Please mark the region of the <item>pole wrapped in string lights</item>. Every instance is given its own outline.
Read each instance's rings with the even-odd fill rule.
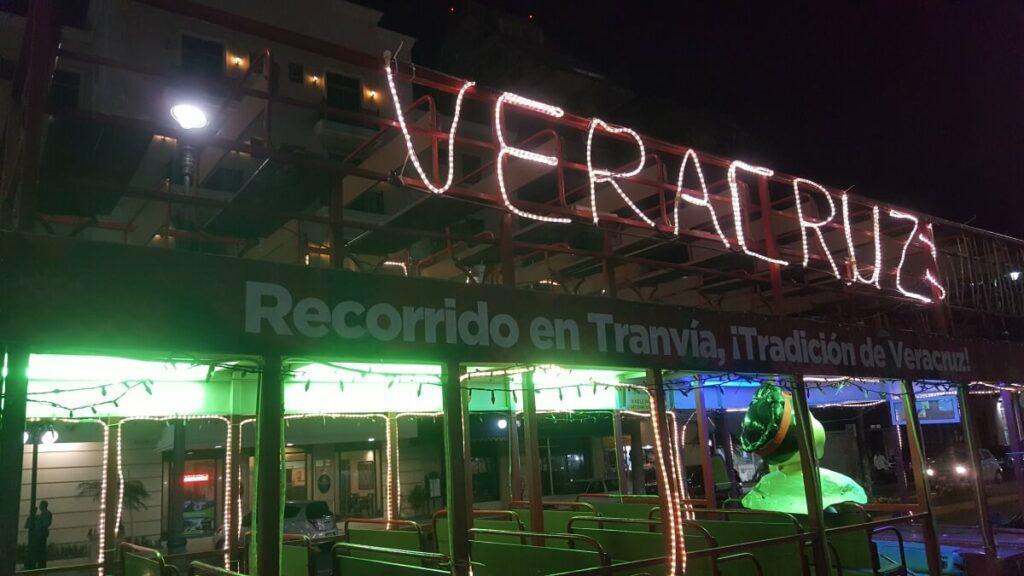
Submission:
[[[789,263],[785,260],[770,257],[751,250],[747,245],[743,227],[743,216],[739,187],[736,174],[736,170],[742,170],[759,176],[770,177],[775,173],[769,168],[750,165],[742,161],[736,160],[730,164],[727,174],[728,183],[730,190],[736,239],[744,253],[767,262],[786,267]],[[762,214],[762,218],[769,218],[770,214]]]
[[[836,278],[841,279],[840,272],[824,238],[822,227],[831,222],[835,215],[836,208],[829,192],[822,186],[810,180],[796,177],[793,182],[794,199],[800,228],[803,256],[802,264],[804,268],[808,267],[810,256],[809,244],[807,236],[808,228],[815,234]],[[829,207],[829,214],[827,218],[814,222],[804,219],[801,194],[800,188],[802,184],[810,188],[820,191],[826,200]]]
[[[707,209],[710,218],[716,232],[724,247],[728,249],[730,244],[722,229],[710,197],[703,170],[696,152],[691,148],[685,152],[678,172],[676,186],[677,194],[673,204],[673,233],[677,235],[680,233],[680,200],[685,201],[690,204]],[[686,192],[684,188],[684,178],[686,169],[691,159],[702,193],[702,197],[696,197]]]
[[[610,183],[624,202],[632,209],[634,213],[651,227],[656,227],[655,223],[628,197],[616,181],[617,178],[628,178],[638,175],[642,170],[646,162],[646,154],[643,142],[639,134],[630,128],[611,125],[598,118],[593,118],[590,123],[587,136],[586,151],[592,218],[594,225],[599,224],[599,217],[596,199],[596,186],[600,183]],[[598,128],[613,134],[626,134],[633,138],[639,148],[639,161],[634,169],[624,172],[617,172],[604,169],[595,169],[593,163],[593,140],[595,132]]]
[[[448,135],[448,149],[447,153],[448,167],[447,177],[443,185],[437,186],[433,184],[421,165],[417,152],[413,144],[411,135],[407,125],[394,79],[394,75],[391,68],[391,60],[390,53],[385,53],[385,73],[392,98],[397,119],[407,147],[408,157],[427,189],[434,194],[443,194],[451,187],[454,180],[454,152],[455,136],[461,115],[463,99],[467,91],[476,84],[471,81],[466,81],[457,94],[453,119]]]

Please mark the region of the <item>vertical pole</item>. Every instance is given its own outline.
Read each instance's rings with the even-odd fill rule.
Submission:
[[[442,401],[444,413],[445,445],[445,463],[447,480],[446,491],[446,504],[448,519],[449,540],[451,548],[451,565],[454,576],[468,576],[470,572],[469,559],[469,530],[471,526],[471,511],[472,501],[467,478],[464,416],[465,402],[460,378],[461,374],[461,367],[458,361],[450,360],[445,365]]]
[[[1000,398],[1008,431],[1009,441],[1014,471],[1014,479],[1017,489],[1019,505],[1024,506],[1024,459],[1019,422],[1019,411],[1013,393],[1007,390],[1003,390]]]
[[[513,240],[513,223],[515,217],[511,212],[502,214],[499,242],[499,255],[501,266],[503,286],[513,288],[515,287],[515,266]]]
[[[856,430],[858,450],[858,469],[860,473],[861,484],[865,489],[870,498],[873,494],[873,486],[871,472],[872,468],[869,461],[869,455],[867,451],[867,445],[865,433],[864,410],[859,410],[857,414],[856,426]]]
[[[173,437],[168,491],[168,536],[167,541],[168,553],[184,553],[187,542],[184,536],[184,500],[183,489],[184,465],[186,452],[184,420],[175,420],[172,426]]]
[[[715,509],[717,506],[715,490],[715,485],[708,426],[709,421],[703,395],[703,378],[698,375],[698,386],[694,389],[695,407],[696,412],[695,417],[697,426],[701,459],[702,476],[704,487],[705,506],[709,509]]]
[[[391,516],[388,520],[397,519],[401,517],[400,510],[401,503],[400,498],[400,482],[399,473],[400,469],[398,459],[399,454],[398,445],[399,440],[398,427],[399,421],[395,413],[388,413],[387,418],[388,422],[387,431],[388,436],[386,446],[388,451],[387,460],[389,465],[387,470],[388,492],[390,500],[388,508],[391,512]]]
[[[526,479],[529,502],[531,525],[531,532],[544,532],[543,503],[543,498],[540,463],[538,428],[538,420],[536,410],[535,388],[532,371],[523,372],[523,394],[526,461]],[[539,539],[534,543],[539,546],[544,544],[543,539]]]
[[[936,530],[935,519],[931,512],[927,482],[925,471],[927,467],[916,407],[916,400],[912,382],[908,380],[901,380],[904,420],[907,425],[908,440],[915,482],[915,490],[917,505],[917,512],[928,514],[922,524],[923,537],[928,568],[930,576],[940,576],[942,567],[940,548]]]
[[[30,499],[29,516],[33,523],[37,513],[37,493],[38,471],[38,459],[40,435],[41,431],[37,423],[34,425],[29,425],[30,440],[32,444],[31,469],[30,490]]]
[[[733,473],[735,466],[732,447],[733,447],[732,440],[727,424],[727,413],[723,410],[715,413],[717,424],[718,442],[722,449],[727,479],[730,483],[729,494],[730,498],[735,496],[738,489],[738,478],[733,478]]]
[[[813,431],[803,375],[794,375],[792,397],[795,422],[797,426],[799,448],[807,508],[807,517],[808,527],[814,537],[812,548],[815,574],[819,576],[827,576],[831,573],[829,553],[825,531],[821,485],[818,462],[814,447]]]
[[[643,447],[642,430],[642,425],[640,421],[635,420],[628,421],[628,431],[630,435],[630,460],[632,471],[632,494],[638,495],[642,495],[646,493],[646,480],[644,467],[646,462],[645,452]]]
[[[621,412],[616,411],[612,415],[616,473],[619,493],[624,494],[630,493],[628,473],[626,468],[625,451]]]
[[[675,538],[675,515],[673,494],[676,481],[673,464],[674,460],[672,453],[666,420],[665,392],[662,373],[660,369],[647,369],[647,385],[651,394],[651,407],[652,417],[651,424],[654,429],[655,438],[660,440],[655,447],[659,451],[658,460],[661,470],[661,476],[658,488],[659,502],[661,508],[663,525],[662,533],[664,550],[670,559],[677,557],[673,549]],[[679,572],[674,567],[668,572],[674,574]]]
[[[957,383],[957,395],[960,406],[962,424],[973,475],[973,484],[976,506],[979,516],[979,525],[981,532],[983,549],[989,561],[994,561],[997,554],[988,503],[984,488],[976,427],[972,417],[968,394],[969,390],[969,383]]]
[[[0,493],[8,496],[0,499],[0,576],[13,576],[15,572],[16,549],[19,526],[19,514],[24,452],[24,441],[23,434],[25,430],[28,382],[27,373],[29,351],[27,347],[19,345],[7,345],[7,376],[4,380],[3,418],[0,422]]]
[[[764,234],[765,254],[773,259],[779,257],[771,217],[772,211],[770,195],[767,177],[761,175],[758,179],[758,190],[761,220]],[[768,263],[771,284],[773,306],[777,313],[781,311],[783,303],[781,272],[780,266],[774,263]]]
[[[506,417],[508,424],[507,428],[508,434],[508,444],[510,463],[510,496],[512,501],[518,501],[523,499],[523,483],[518,430],[518,420],[515,406],[511,402],[510,398],[510,409]]]
[[[898,493],[900,502],[906,502],[908,494],[907,476],[901,448],[902,444],[902,432],[899,424],[894,424],[891,428],[895,446],[897,453],[897,457],[895,461],[895,473],[897,477]]]
[[[279,576],[281,569],[281,549],[283,533],[284,412],[282,370],[282,358],[278,355],[269,354],[263,356],[263,370],[258,391],[256,425],[257,429],[256,448],[256,486],[253,516],[256,520],[252,540],[252,548],[255,552],[255,561],[250,561],[250,565],[256,568],[255,574],[263,576]]]
[[[339,181],[331,189],[328,207],[331,224],[330,231],[331,243],[330,262],[332,267],[338,269],[344,268],[344,261],[346,249],[344,233],[344,228],[341,222],[344,216],[344,206],[343,177],[339,177]]]

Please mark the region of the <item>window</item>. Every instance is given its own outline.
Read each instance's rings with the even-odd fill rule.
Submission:
[[[303,83],[304,72],[303,65],[299,63],[290,62],[288,66],[288,78],[290,82],[301,84]]]
[[[215,79],[223,77],[224,73],[225,59],[224,47],[222,43],[198,38],[191,36],[183,35],[181,49],[181,67],[184,74],[207,79]]]
[[[49,103],[50,107],[57,110],[68,109],[74,109],[78,108],[81,78],[78,73],[57,69],[54,73],[49,95]]]
[[[338,74],[326,73],[326,103],[331,107],[352,111],[356,111],[360,110],[362,97],[361,90],[361,83],[360,79]]]

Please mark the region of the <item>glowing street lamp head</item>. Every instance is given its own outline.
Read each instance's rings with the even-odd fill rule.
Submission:
[[[59,436],[56,430],[52,428],[50,428],[43,432],[40,437],[41,442],[46,445],[52,444],[57,441]]]
[[[508,425],[508,421],[505,419],[499,419],[497,422],[497,426],[500,430],[504,430],[506,429]]]
[[[180,103],[171,107],[170,114],[183,130],[195,130],[205,128],[208,124],[208,118],[205,112],[200,108],[192,104],[184,103]]]
[[[1017,281],[1021,278],[1021,271],[1017,270],[1014,270],[1009,273],[1009,276],[1011,280],[1016,282]]]

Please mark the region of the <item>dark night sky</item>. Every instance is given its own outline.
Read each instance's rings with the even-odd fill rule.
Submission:
[[[810,2],[810,7],[788,8],[777,2],[559,2],[538,0],[490,1],[519,15],[533,14],[550,45],[643,94],[662,93],[687,108],[730,119],[745,135],[734,149],[709,151],[765,165],[902,206],[1024,238],[1024,83],[1024,2]],[[419,37],[416,57],[428,66],[450,18],[448,8],[461,2],[424,0],[412,3],[392,1],[370,2],[386,12],[384,25]]]

